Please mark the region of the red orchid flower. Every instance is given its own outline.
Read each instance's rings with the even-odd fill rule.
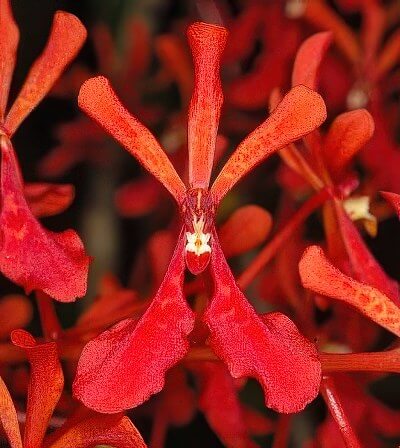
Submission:
[[[185,355],[189,347],[187,337],[194,327],[195,315],[186,303],[183,292],[184,264],[195,275],[202,273],[209,265],[214,282],[215,292],[202,318],[210,332],[209,343],[219,357],[225,361],[233,377],[251,376],[257,378],[264,388],[267,405],[282,412],[294,412],[301,409],[317,395],[320,378],[320,367],[315,347],[300,334],[294,324],[285,315],[273,313],[261,319],[238,288],[220,246],[215,228],[215,211],[222,199],[234,185],[254,167],[274,152],[318,127],[325,120],[326,112],[324,102],[318,94],[303,86],[296,87],[289,92],[268,119],[242,142],[224,166],[209,190],[219,117],[223,99],[219,75],[220,59],[228,33],[221,27],[197,22],[189,27],[188,36],[195,64],[195,87],[190,105],[188,129],[189,163],[189,188],[185,187],[168,158],[150,132],[126,111],[115,95],[106,79],[102,77],[92,78],[82,86],[79,97],[80,107],[97,121],[121,143],[168,189],[178,204],[183,222],[176,248],[164,279],[151,304],[139,322],[129,319],[123,321],[87,344],[82,353],[73,387],[75,395],[88,406],[101,412],[115,412],[138,405],[163,388],[165,372]]]
[[[390,279],[370,252],[345,209],[342,196],[348,196],[348,191],[336,191],[333,199],[325,204],[323,208],[324,222],[329,256],[348,276],[344,281],[344,274],[340,273],[343,277],[339,287],[334,286],[333,275],[329,274],[322,254],[314,248],[308,248],[300,264],[301,273],[309,272],[306,285],[303,276],[303,284],[318,293],[337,298],[344,290],[344,285],[348,280],[364,286],[374,292],[366,295],[377,310],[367,311],[365,294],[355,293],[340,297],[379,324],[387,328],[386,317],[391,314],[395,326],[400,324],[399,298],[399,291],[397,283]],[[293,145],[284,149],[282,156],[289,166],[299,174],[314,188],[318,190],[323,185],[337,187],[342,180],[351,179],[354,175],[349,171],[350,162],[372,136],[374,129],[374,122],[370,114],[363,108],[341,114],[333,121],[325,137],[316,130],[304,139],[310,151],[302,153]],[[303,84],[314,89],[317,85],[319,67],[330,40],[330,33],[317,33],[306,40],[299,49],[294,66],[292,84]],[[323,294],[322,285],[331,293]],[[329,269],[339,272],[332,264]],[[319,287],[310,287],[310,281]]]
[[[88,448],[102,443],[112,445],[117,442],[120,448],[146,448],[143,440],[137,430],[129,419],[120,414],[115,416],[101,415],[90,412],[83,416],[72,415],[62,426],[46,437],[46,433],[54,410],[60,398],[64,384],[64,378],[57,351],[56,342],[38,343],[31,334],[23,330],[14,330],[11,335],[13,344],[25,352],[31,367],[24,429],[22,439],[19,426],[18,415],[6,386],[0,377],[0,421],[11,448],[65,448],[73,446],[79,448]]]
[[[62,202],[68,202],[70,194],[65,195],[57,193],[53,196],[56,202],[53,207],[48,204],[39,208],[36,200],[31,203],[35,207],[31,210],[24,195],[27,191],[31,198],[34,189],[46,188],[45,184],[24,188],[22,178],[15,153],[10,140],[21,123],[43,98],[69,62],[73,59],[84,42],[86,35],[85,28],[75,16],[61,11],[56,13],[47,46],[33,65],[19,94],[6,114],[6,110],[10,83],[15,63],[19,34],[12,16],[11,8],[8,0],[1,0],[0,5],[1,9],[0,24],[2,31],[0,39],[0,49],[3,61],[0,67],[0,130],[1,166],[1,199],[0,226],[2,230],[1,240],[0,267],[1,272],[16,283],[24,287],[26,291],[41,290],[60,301],[68,302],[84,295],[86,290],[86,282],[89,260],[84,251],[83,245],[76,233],[70,230],[58,234],[45,230],[35,218],[33,214],[46,215],[63,208]]]

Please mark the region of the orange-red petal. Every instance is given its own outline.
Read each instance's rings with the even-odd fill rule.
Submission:
[[[6,386],[1,377],[0,378],[0,424],[1,424],[11,448],[22,448],[22,443],[17,414],[16,410],[9,392]]]
[[[364,283],[359,282],[344,274],[329,261],[320,247],[316,246],[310,246],[304,253],[299,264],[299,270],[303,286],[315,292],[344,302],[354,307],[360,312],[375,322],[400,337],[400,310],[391,299],[377,289]]]
[[[70,184],[31,183],[26,183],[24,186],[24,194],[30,209],[35,217],[46,217],[56,215],[64,211],[72,204],[75,193],[74,186]]]
[[[79,95],[78,101],[80,108],[99,123],[109,133],[117,140],[153,175],[165,186],[178,202],[182,201],[186,191],[185,187],[166,154],[150,131],[126,110],[117,97],[111,87],[109,81],[104,77],[100,76],[87,80],[82,86]]]
[[[226,43],[227,35],[227,30],[220,26],[203,23],[193,23],[188,30],[188,38],[194,61],[195,72],[194,89],[189,109],[188,126],[189,172],[189,183],[191,188],[208,188],[212,169],[221,107],[223,102],[223,96],[220,78],[220,59]]]
[[[365,109],[359,109],[343,113],[337,116],[330,127],[323,146],[325,159],[331,171],[335,174],[339,173],[350,161],[365,144],[369,141],[373,134],[375,128],[373,119],[370,113]]]
[[[267,238],[272,226],[272,217],[266,210],[256,205],[248,205],[237,209],[221,227],[218,232],[221,246],[226,258],[241,254],[253,249],[263,242]]]
[[[65,425],[69,428],[61,427],[61,435],[56,440],[49,444],[46,444],[47,448],[67,448],[71,447],[78,448],[91,448],[98,445],[108,445],[120,448],[147,448],[140,434],[128,417],[119,415],[101,415],[96,414],[71,425],[67,421]],[[54,434],[50,437],[54,438],[58,434]]]
[[[31,68],[20,92],[7,115],[5,125],[8,131],[12,134],[16,131],[20,124],[45,96],[62,73],[66,67],[77,54],[86,39],[86,31],[84,27],[77,17],[69,13],[61,11],[57,11],[55,15],[49,39],[43,52],[35,62]]]
[[[219,202],[234,185],[253,168],[276,151],[316,129],[326,118],[326,106],[320,95],[304,86],[296,86],[288,92],[266,121],[241,142],[223,168],[212,186],[211,190],[216,202]]]
[[[40,447],[50,419],[63,390],[64,382],[64,378],[57,351],[57,345],[53,342],[41,344],[37,343],[30,333],[23,330],[14,330],[11,335],[13,344],[23,349],[26,353],[31,367],[30,380],[28,391],[26,421],[24,433],[24,447]]]
[[[0,52],[1,56],[0,61],[0,121],[3,121],[7,105],[9,91],[16,60],[16,55],[19,38],[19,31],[14,20],[12,12],[11,5],[9,0],[0,0],[0,28],[1,32],[0,39]]]
[[[292,86],[303,85],[310,88],[310,89],[317,90],[319,69],[323,58],[332,40],[332,33],[328,31],[326,32],[322,32],[315,34],[304,41],[297,53],[293,68],[292,79]]]

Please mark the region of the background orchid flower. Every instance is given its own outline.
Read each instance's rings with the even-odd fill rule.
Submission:
[[[73,416],[59,428],[46,437],[46,434],[51,417],[63,390],[64,378],[57,351],[56,342],[38,343],[31,334],[23,330],[13,330],[12,335],[13,344],[24,350],[31,366],[25,422],[22,438],[19,426],[18,415],[6,386],[0,377],[0,420],[11,448],[28,448],[32,447],[65,448],[72,445],[81,448],[88,448],[101,443],[113,444],[117,442],[121,448],[146,448],[140,435],[128,418],[121,415],[109,416],[86,412],[87,415]]]
[[[234,377],[255,376],[261,383],[265,392],[267,405],[283,412],[294,412],[304,407],[317,393],[320,377],[320,367],[314,346],[303,337],[289,319],[278,313],[261,320],[237,287],[221,249],[215,228],[215,211],[222,199],[236,183],[254,167],[277,150],[315,129],[324,121],[326,114],[324,103],[318,94],[303,86],[296,87],[289,92],[267,120],[263,123],[240,144],[226,163],[209,190],[218,125],[223,98],[219,75],[220,58],[225,44],[227,33],[222,27],[200,23],[189,26],[188,36],[193,55],[195,68],[195,86],[189,110],[188,131],[189,163],[189,186],[185,187],[168,158],[150,132],[126,111],[113,92],[106,78],[100,77],[90,79],[82,86],[79,97],[80,107],[96,120],[135,156],[167,189],[178,203],[183,223],[176,248],[164,279],[149,308],[138,322],[129,319],[121,322],[89,343],[83,350],[74,384],[74,394],[88,406],[102,412],[114,412],[138,405],[163,387],[165,371],[182,358],[189,348],[187,337],[193,329],[195,316],[186,303],[182,290],[185,265],[195,276],[201,273],[209,266],[214,280],[215,292],[202,319],[210,331],[210,345],[225,362]],[[108,388],[99,394],[99,384],[108,383]]]
[[[1,165],[1,202],[0,225],[2,229],[2,245],[0,253],[0,269],[2,273],[29,292],[33,290],[43,290],[57,300],[67,302],[85,295],[89,259],[85,253],[82,242],[74,231],[70,230],[58,234],[45,230],[35,218],[33,214],[48,214],[51,208],[49,204],[40,210],[31,209],[26,199],[22,177],[14,150],[10,140],[22,122],[44,97],[67,65],[75,56],[84,42],[86,35],[85,29],[78,19],[71,14],[59,11],[55,15],[47,46],[31,68],[23,86],[13,104],[7,109],[8,95],[15,62],[19,37],[19,33],[13,18],[10,5],[8,0],[0,0],[1,14],[0,21],[2,32],[0,43],[2,58],[0,69],[0,143],[2,160]],[[57,204],[56,211],[63,209]],[[36,188],[45,188],[40,183]],[[32,193],[32,187],[28,187],[28,192]]]

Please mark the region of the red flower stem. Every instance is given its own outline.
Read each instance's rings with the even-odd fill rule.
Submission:
[[[42,291],[36,291],[36,300],[39,312],[44,339],[48,341],[53,340],[57,340],[63,332],[63,330],[61,326],[57,315],[54,306],[54,300]]]
[[[400,353],[399,349],[389,350],[389,351],[373,353],[362,353],[340,354],[321,353],[320,358],[322,365],[323,372],[346,371],[362,371],[385,372],[393,372],[400,373]]]
[[[276,428],[275,435],[272,448],[287,448],[288,446],[290,434],[290,425],[293,414],[280,414],[278,421],[278,423]]]
[[[321,393],[330,412],[337,424],[342,435],[346,448],[361,448],[360,444],[343,409],[338,396],[333,379],[328,376],[324,376],[321,383]]]
[[[244,291],[266,265],[276,254],[281,247],[301,224],[307,219],[309,215],[319,207],[327,200],[332,197],[329,188],[324,188],[305,202],[301,207],[291,218],[288,222],[261,251],[237,279],[238,286]]]

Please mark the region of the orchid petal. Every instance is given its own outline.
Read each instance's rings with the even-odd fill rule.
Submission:
[[[223,101],[223,96],[219,72],[220,68],[220,59],[226,43],[227,35],[226,29],[219,26],[202,23],[193,23],[188,30],[188,38],[194,61],[195,72],[194,89],[189,109],[188,128],[189,168],[189,183],[191,188],[208,188],[213,162],[220,112]]]
[[[210,330],[210,345],[218,356],[225,361],[232,376],[236,378],[246,376],[256,377],[263,387],[266,405],[280,412],[288,413],[300,411],[316,397],[321,379],[321,367],[315,346],[301,335],[291,320],[281,313],[272,313],[260,319],[237,286],[217,240],[214,238],[211,266],[215,285],[215,292],[203,318]]]
[[[73,185],[69,184],[32,183],[26,183],[24,186],[24,194],[33,215],[37,217],[46,217],[56,215],[67,209],[73,202],[75,192]]]
[[[128,417],[119,415],[93,415],[75,424],[71,425],[67,423],[68,429],[61,427],[62,435],[46,448],[91,448],[98,445],[106,445],[115,446],[119,448],[147,448],[140,434]]]
[[[10,0],[0,0],[0,7],[1,12],[0,17],[0,27],[1,31],[0,44],[0,52],[1,56],[0,61],[0,120],[3,121],[8,99],[9,91],[11,82],[16,60],[16,56],[19,39],[19,31],[14,20],[11,7]]]
[[[232,187],[244,176],[257,165],[276,151],[316,129],[326,119],[326,108],[324,102],[319,94],[303,86],[296,86],[289,91],[277,107],[267,119],[240,144],[225,165],[212,186],[211,191],[217,203],[219,202]]]
[[[31,366],[30,382],[28,390],[27,413],[24,434],[24,447],[40,447],[44,436],[46,432],[49,421],[62,392],[64,384],[64,379],[62,370],[57,351],[57,346],[54,342],[38,344],[32,336],[27,332],[23,330],[14,330],[11,335],[12,343],[25,351]]]
[[[74,231],[68,230],[61,233],[55,233],[45,230],[33,216],[24,198],[22,181],[14,151],[10,142],[6,137],[1,137],[2,160],[1,167],[1,180],[2,206],[0,216],[1,239],[0,262],[0,269],[2,273],[16,283],[24,287],[27,292],[34,290],[42,290],[55,299],[64,302],[73,301],[78,297],[82,297],[86,291],[86,284],[89,261],[89,257],[85,253],[82,243]]]
[[[131,319],[126,319],[88,343],[82,353],[73,387],[74,395],[87,406],[99,412],[113,413],[134,407],[144,402],[151,395],[163,389],[165,373],[185,355],[189,347],[186,337],[192,330],[194,325],[194,315],[186,303],[182,290],[185,265],[183,253],[184,247],[184,233],[182,232],[164,280],[151,304],[138,323]]]
[[[3,429],[10,444],[11,448],[23,448],[21,437],[17,415],[12,399],[8,390],[6,386],[1,377],[0,378],[0,423]]]
[[[319,69],[324,56],[332,40],[332,32],[320,32],[306,39],[298,50],[294,64],[292,76],[292,86],[303,85],[313,90],[317,90]]]
[[[5,125],[8,131],[12,134],[16,131],[20,124],[45,96],[49,91],[66,67],[77,54],[86,39],[86,30],[78,18],[71,14],[61,11],[57,11],[54,17],[53,24],[46,48],[33,65],[18,96],[12,106],[6,118]]]
[[[117,140],[154,176],[165,186],[179,203],[183,200],[186,189],[166,154],[150,131],[128,112],[123,106],[112,89],[109,82],[105,77],[100,76],[87,80],[82,86],[78,98],[78,102],[81,109],[99,123],[109,133]]]
[[[330,170],[334,173],[339,173],[350,161],[364,146],[372,137],[375,128],[373,119],[370,113],[365,109],[359,109],[340,114],[333,122],[325,139],[324,147],[324,155]]]
[[[299,270],[302,283],[304,287],[311,290],[316,293],[342,301],[354,307],[361,313],[380,325],[400,337],[400,309],[387,296],[377,289],[364,283],[359,282],[344,274],[329,261],[320,247],[316,246],[310,246],[304,253],[299,264]]]
[[[266,239],[272,227],[272,219],[270,214],[262,208],[256,205],[248,205],[237,209],[221,227],[218,232],[220,243],[226,258],[229,258],[246,252],[256,247]]]

